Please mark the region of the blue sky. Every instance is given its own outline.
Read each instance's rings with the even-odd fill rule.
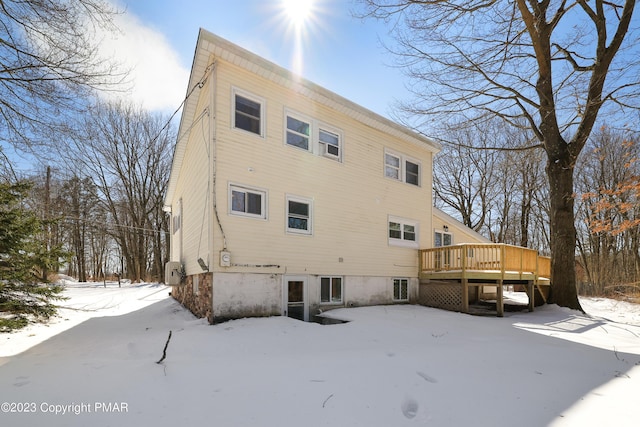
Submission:
[[[296,39],[291,20],[283,10],[284,0],[238,0],[230,1],[192,0],[170,1],[144,0],[109,0],[126,11],[116,20],[123,33],[114,41],[115,47],[105,42],[105,50],[112,49],[117,59],[134,67],[132,98],[152,110],[171,112],[179,105],[186,92],[186,86],[199,28],[204,28],[290,70],[299,72],[303,77],[382,115],[389,116],[395,99],[408,99],[408,93],[404,86],[406,80],[399,69],[390,66],[394,58],[382,47],[380,40],[387,38],[388,27],[384,23],[373,20],[363,20],[353,17],[352,11],[363,7],[354,0],[314,0],[311,17],[299,29],[303,35],[301,44],[302,68],[298,70],[295,65]]]
[[[298,31],[303,37],[297,38],[291,20],[284,10],[285,0],[106,0],[123,12],[115,17],[118,33],[98,33],[99,49],[102,56],[111,58],[131,71],[129,77],[129,91],[126,95],[131,101],[153,112],[161,113],[167,116],[177,109],[186,95],[188,80],[199,29],[203,28],[267,59],[366,108],[390,118],[394,101],[398,99],[408,100],[411,96],[404,86],[407,80],[399,69],[392,67],[393,56],[384,49],[380,40],[390,41],[388,28],[384,23],[371,19],[364,20],[354,17],[353,11],[362,11],[362,4],[355,0],[288,0],[290,1],[312,1],[312,13]],[[10,159],[15,170],[28,173],[41,169],[38,161],[25,153],[16,153],[12,147],[4,146],[4,152]],[[102,93],[106,97],[122,97],[122,92]],[[299,51],[301,62],[294,61]]]

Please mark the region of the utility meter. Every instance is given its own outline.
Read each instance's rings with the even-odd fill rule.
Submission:
[[[221,251],[220,254],[220,265],[223,267],[230,267],[231,265],[231,256],[230,252],[226,251]]]

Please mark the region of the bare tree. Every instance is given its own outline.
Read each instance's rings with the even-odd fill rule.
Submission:
[[[32,185],[29,198],[25,200],[26,207],[39,218],[42,226],[42,242],[44,247],[51,248],[61,247],[67,260],[67,274],[76,277],[83,282],[89,280],[90,276],[98,277],[103,275],[107,249],[114,244],[107,233],[107,213],[98,196],[94,181],[88,177],[81,178],[76,175],[66,176],[66,172],[48,167],[28,178]],[[43,271],[43,275],[48,273]]]
[[[86,282],[88,277],[88,259],[91,259],[92,252],[90,243],[96,231],[96,226],[99,219],[99,201],[94,183],[89,177],[81,178],[74,176],[64,182],[60,191],[59,200],[66,200],[64,218],[64,223],[69,235],[69,249],[74,255],[74,266],[79,281]]]
[[[495,198],[502,202],[503,210],[502,220],[507,220],[507,226],[503,228],[506,233],[501,242],[538,249],[544,252],[549,252],[549,244],[544,232],[536,218],[549,216],[545,214],[546,205],[540,202],[544,194],[548,194],[548,185],[541,166],[544,160],[541,152],[531,150],[499,151],[500,162],[497,168],[503,181],[500,194]],[[506,147],[521,145],[530,137],[525,130],[512,129],[505,129]]]
[[[624,52],[637,46],[629,33],[636,0],[542,0],[362,0],[366,5],[366,15],[393,21],[397,44],[392,48],[415,82],[416,102],[405,106],[408,112],[431,119],[437,114],[445,122],[452,117],[478,121],[497,116],[518,128],[523,119],[538,140],[530,146],[540,146],[546,152],[550,207],[550,242],[552,259],[553,301],[562,306],[581,309],[577,296],[575,259],[576,237],[574,206],[574,166],[592,131],[602,107],[606,104],[621,108],[638,107],[638,53]]]
[[[135,281],[145,280],[151,272],[159,280],[162,276],[159,266],[163,264],[167,248],[159,236],[163,236],[168,224],[162,209],[164,192],[170,168],[172,142],[174,138],[172,127],[166,125],[166,118],[155,116],[133,105],[122,102],[96,105],[72,140],[76,159],[83,161],[85,173],[95,180],[101,202],[108,213],[111,223],[109,228],[116,241],[125,263],[127,276]]]
[[[64,115],[77,111],[86,94],[96,88],[107,88],[121,80],[124,74],[116,70],[117,65],[98,51],[100,29],[113,30],[112,17],[116,12],[108,1],[102,0],[45,0],[1,0],[0,6],[0,134],[3,140],[22,150],[32,148],[35,143],[44,141],[64,129]]]
[[[548,240],[537,218],[545,217],[545,204],[539,203],[547,186],[541,164],[543,160],[541,151],[517,149],[531,139],[531,135],[525,128],[519,129],[508,126],[497,118],[486,122],[474,123],[473,127],[453,125],[440,138],[447,141],[434,163],[434,192],[436,205],[453,212],[467,226],[490,237],[492,241],[536,248],[548,253]],[[501,146],[503,150],[494,150]]]
[[[585,293],[601,295],[606,294],[608,289],[623,293],[624,287],[633,286],[637,288],[640,277],[640,162],[640,147],[639,140],[627,134],[602,127],[589,142],[587,151],[577,166],[579,173],[576,182],[576,190],[579,196],[578,203],[578,245],[581,263],[585,276],[582,289]]]
[[[486,224],[488,215],[492,207],[495,192],[496,176],[494,172],[494,166],[497,160],[497,153],[482,149],[493,142],[493,134],[490,138],[488,133],[474,129],[468,129],[452,126],[447,132],[447,138],[454,143],[445,145],[434,164],[434,171],[433,175],[436,204],[444,204],[447,208],[455,210],[465,225],[479,232]]]

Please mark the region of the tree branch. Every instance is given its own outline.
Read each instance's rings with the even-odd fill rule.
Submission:
[[[172,335],[172,331],[170,329],[169,334],[167,340],[164,347],[162,356],[156,363],[156,364],[160,364],[165,360],[166,356],[167,349]]]

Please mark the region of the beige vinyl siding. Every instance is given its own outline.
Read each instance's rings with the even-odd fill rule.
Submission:
[[[183,165],[179,177],[172,206],[175,210],[178,205],[177,201],[182,199],[182,237],[183,241],[181,261],[185,267],[187,275],[203,272],[197,262],[198,257],[209,263],[209,226],[211,225],[208,207],[210,200],[208,193],[209,161],[207,154],[207,148],[210,123],[210,117],[205,114],[198,120],[186,134],[181,136],[188,139]],[[196,118],[208,106],[209,80],[200,90]]]
[[[431,233],[431,238],[433,239],[434,230],[443,231],[444,226],[448,226],[448,233],[452,234],[453,238],[453,244],[472,243],[491,243],[490,239],[487,238],[467,227],[461,222],[450,216],[442,211],[434,208],[433,211],[433,217],[434,229]]]
[[[406,218],[420,223],[419,247],[431,247],[431,187],[432,153],[426,148],[389,136],[281,86],[221,60],[217,69],[217,141],[216,145],[217,169],[217,205],[233,264],[278,264],[282,268],[273,270],[287,273],[388,276],[415,276],[417,269],[417,250],[388,246],[388,215]],[[289,109],[341,130],[343,138],[343,153],[341,162],[288,146],[284,142],[285,113]],[[265,139],[233,128],[232,95],[233,86],[266,100]],[[267,220],[245,218],[229,215],[228,188],[230,182],[267,190]],[[384,148],[389,148],[421,162],[421,187],[392,180],[384,176]],[[313,236],[290,235],[286,232],[286,194],[313,199]],[[190,174],[199,177],[200,185],[206,187],[206,171],[199,164],[197,172],[190,162],[186,162]],[[187,253],[187,242],[198,244],[197,229],[185,234],[185,257]],[[215,255],[222,249],[222,241],[215,239]],[[224,271],[247,271],[246,267],[231,267]],[[311,140],[315,141],[318,129],[314,129]],[[191,246],[189,256],[195,256]]]

